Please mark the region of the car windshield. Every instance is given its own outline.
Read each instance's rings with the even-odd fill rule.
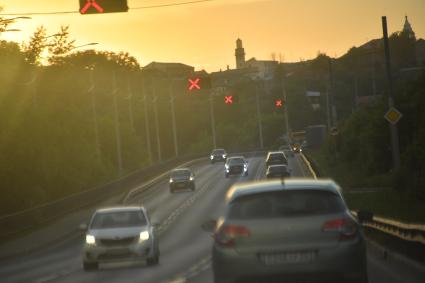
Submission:
[[[284,160],[284,156],[283,153],[273,153],[275,154],[270,154],[270,155],[269,159],[275,161],[280,161]]]
[[[286,172],[288,171],[286,166],[270,166],[269,168],[269,172],[275,173],[278,172]]]
[[[176,170],[172,172],[171,175],[172,178],[178,178],[189,177],[191,173],[189,170]]]
[[[244,161],[244,159],[240,158],[232,158],[234,159],[230,159],[229,162],[230,165],[235,165],[242,164],[246,163]]]
[[[346,209],[344,203],[340,197],[332,192],[315,190],[291,190],[287,191],[260,193],[238,198],[230,204],[228,214],[228,219],[242,219],[265,218],[293,217],[296,216],[309,216],[338,213],[342,212]]]
[[[222,149],[216,149],[218,150],[214,150],[212,154],[220,155],[221,154],[225,154],[225,151]]]
[[[141,211],[121,211],[117,212],[108,212],[96,213],[92,221],[90,228],[93,229],[107,229],[111,228],[132,227],[145,226],[147,223],[146,219],[144,215]]]

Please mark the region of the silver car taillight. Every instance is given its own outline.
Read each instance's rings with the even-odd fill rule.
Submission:
[[[233,225],[227,225],[220,227],[218,231],[215,233],[214,238],[217,244],[227,247],[234,247],[235,245],[235,241],[238,237],[239,238],[249,237],[251,234],[249,229],[243,226]]]
[[[327,232],[339,232],[340,236],[340,240],[344,240],[351,239],[355,237],[357,233],[357,227],[356,223],[352,220],[347,218],[337,218],[339,219],[335,219],[325,222],[322,227],[322,231]]]

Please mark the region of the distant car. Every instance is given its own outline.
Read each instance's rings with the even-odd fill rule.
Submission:
[[[214,282],[219,283],[243,282],[247,279],[257,282],[267,282],[272,279],[276,282],[286,282],[288,278],[292,282],[298,282],[307,278],[322,279],[326,282],[367,282],[366,248],[364,236],[360,226],[347,207],[342,197],[340,189],[332,180],[289,179],[284,181],[273,180],[233,186],[227,193],[225,213],[217,222],[213,236],[212,263]]]
[[[86,232],[85,243],[83,249],[83,267],[85,271],[97,269],[100,263],[107,262],[113,262],[125,260],[139,260],[146,261],[148,265],[153,265],[159,263],[159,242],[153,226],[150,221],[146,211],[143,207],[116,207],[114,208],[100,209],[96,211],[92,217]]]
[[[235,156],[237,157],[232,157],[228,158],[225,164],[225,177],[227,178],[232,175],[239,175],[248,176],[248,164],[244,157],[242,156]]]
[[[293,151],[296,153],[300,153],[302,151],[301,146],[299,143],[294,143],[292,146]]]
[[[286,156],[290,157],[294,157],[295,155],[293,149],[290,145],[283,145],[279,147],[279,151],[283,151],[284,152]]]
[[[195,189],[195,177],[193,172],[188,168],[181,168],[177,169],[174,169],[170,174],[169,184],[170,192],[172,193],[178,190],[186,190],[188,189],[194,191]]]
[[[271,165],[288,165],[288,162],[286,156],[283,151],[271,151],[273,152],[268,152],[266,159],[266,165],[267,167]]]
[[[223,161],[225,162],[227,158],[227,154],[225,150],[223,149],[215,149],[211,152],[210,159],[212,164],[213,164],[218,161]]]
[[[268,167],[266,171],[266,177],[269,178],[286,178],[291,176],[291,174],[290,170],[287,165],[272,165]]]

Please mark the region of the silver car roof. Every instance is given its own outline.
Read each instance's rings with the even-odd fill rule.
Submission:
[[[171,172],[180,171],[190,171],[191,173],[191,169],[189,168],[178,168],[171,170]]]
[[[142,211],[146,210],[142,207],[140,206],[119,206],[115,207],[111,207],[98,209],[97,208],[96,213],[106,213],[115,212],[132,211]]]
[[[273,192],[285,190],[319,190],[332,192],[342,196],[341,189],[333,180],[329,179],[319,179],[321,180],[314,179],[290,178],[292,179],[278,180],[272,180],[256,182],[241,184],[234,185],[227,193],[226,198],[227,203],[231,202],[235,199],[240,197],[264,192]]]

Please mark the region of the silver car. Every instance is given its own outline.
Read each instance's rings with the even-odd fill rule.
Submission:
[[[268,282],[268,280],[285,280],[322,279],[326,281],[338,280],[334,282],[367,282],[366,251],[364,236],[360,226],[347,208],[338,185],[331,180],[292,179],[288,180],[277,180],[237,185],[231,188],[227,195],[225,216],[217,221],[212,252],[212,259],[214,282],[226,283],[239,281]]]
[[[83,251],[83,264],[84,270],[88,270],[97,269],[100,262],[112,262],[124,260],[146,260],[148,265],[153,265],[159,263],[159,245],[157,236],[155,230],[148,217],[146,210],[142,207],[117,207],[97,210],[92,217],[89,225],[87,229]]]

